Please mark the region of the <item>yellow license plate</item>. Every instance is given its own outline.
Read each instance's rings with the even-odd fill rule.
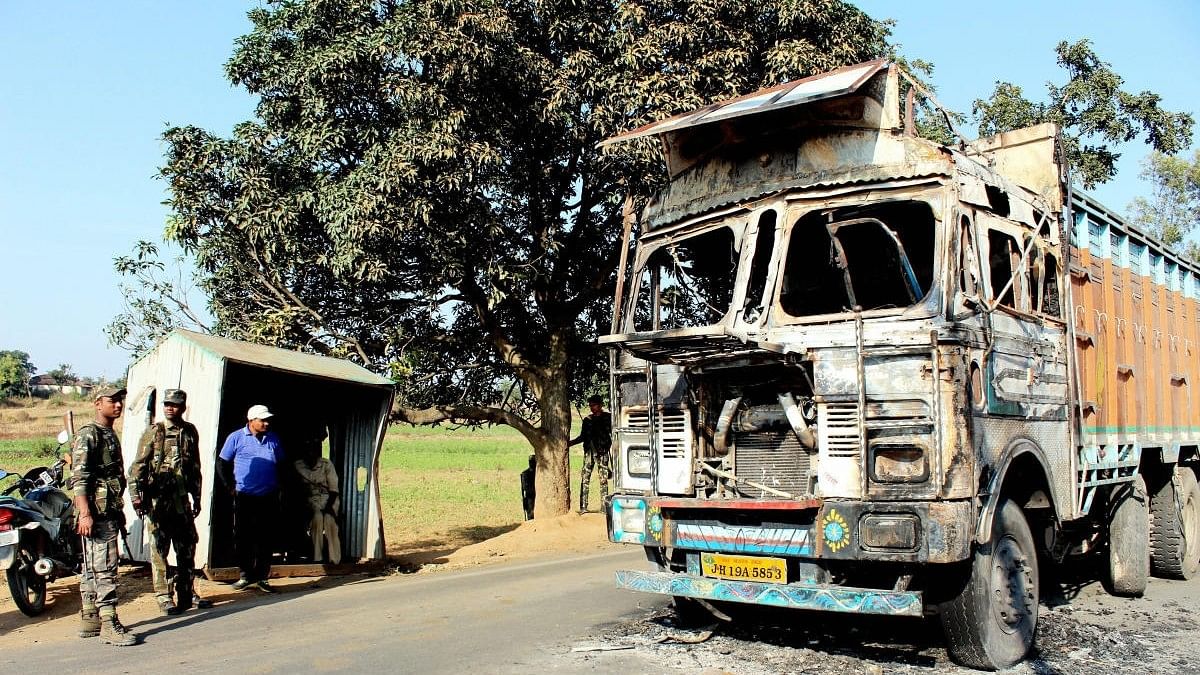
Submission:
[[[702,572],[706,576],[732,580],[787,584],[787,568],[785,559],[704,553],[701,554]]]

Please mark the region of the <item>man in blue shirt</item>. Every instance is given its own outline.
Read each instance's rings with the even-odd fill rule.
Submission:
[[[246,426],[231,433],[226,439],[219,456],[220,474],[234,499],[235,525],[235,545],[241,577],[232,587],[240,591],[254,584],[264,592],[275,592],[267,581],[271,565],[273,533],[278,524],[279,478],[278,471],[283,465],[284,455],[278,436],[270,430],[270,419],[273,415],[265,405],[255,405],[248,409]]]

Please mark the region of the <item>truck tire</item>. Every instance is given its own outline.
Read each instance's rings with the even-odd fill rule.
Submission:
[[[1178,477],[1178,491],[1174,480],[1167,479],[1154,493],[1150,501],[1151,541],[1151,570],[1155,576],[1167,578],[1187,580],[1194,578],[1200,570],[1200,489],[1194,472],[1187,468],[1176,467],[1175,471]]]
[[[1128,488],[1120,491],[1117,502],[1110,507],[1110,521],[1108,525],[1108,587],[1113,595],[1132,597],[1140,597],[1145,591],[1150,571],[1149,528],[1149,506],[1144,478],[1138,475]]]
[[[1015,502],[1005,499],[999,506],[993,520],[990,542],[976,547],[966,582],[951,599],[938,606],[950,656],[958,663],[973,668],[991,670],[1008,668],[1020,662],[1033,646],[1038,615],[1039,583],[1037,553],[1027,521],[1021,509]]]

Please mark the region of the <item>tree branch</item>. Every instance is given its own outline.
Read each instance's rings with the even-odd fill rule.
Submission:
[[[465,405],[443,405],[420,409],[397,407],[392,410],[392,421],[418,425],[429,425],[444,421],[502,424],[512,427],[522,434],[530,444],[536,446],[542,444],[545,439],[542,431],[517,414],[500,408]]]

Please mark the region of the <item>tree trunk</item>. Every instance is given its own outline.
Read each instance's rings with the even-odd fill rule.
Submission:
[[[570,405],[566,373],[560,370],[546,384],[539,399],[539,405],[542,418],[541,428],[543,441],[535,445],[535,453],[537,457],[536,483],[535,519],[555,517],[569,512],[571,508],[571,482],[568,447],[571,427]]]

